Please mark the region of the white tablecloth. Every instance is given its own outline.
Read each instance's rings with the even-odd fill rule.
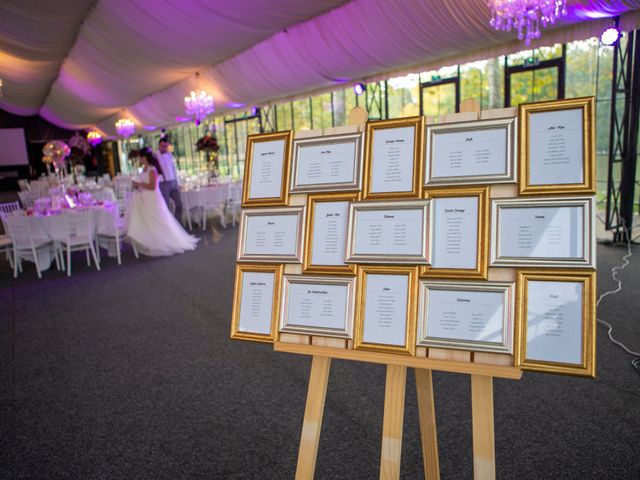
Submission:
[[[42,215],[36,214],[26,217],[29,219],[31,234],[34,239],[48,239],[58,241],[66,239],[66,226],[63,212],[56,214]],[[110,202],[100,206],[80,207],[91,211],[94,215],[94,224],[97,232],[110,230],[114,220],[118,222],[118,209],[116,204]],[[42,270],[47,270],[54,259],[50,252],[45,249],[41,249],[38,253],[38,259]],[[109,252],[110,257],[114,252]]]

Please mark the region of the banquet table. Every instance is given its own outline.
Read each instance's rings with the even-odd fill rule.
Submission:
[[[203,208],[210,209],[219,208],[224,208],[229,196],[229,183],[220,183],[197,188],[183,189],[180,191],[183,204],[183,216],[190,215],[195,208],[199,211]]]
[[[31,234],[34,239],[48,239],[56,241],[60,241],[66,239],[66,231],[65,210],[62,211],[41,213],[35,212],[27,216],[30,226]],[[107,231],[111,229],[115,222],[118,223],[118,209],[117,204],[110,202],[105,202],[99,205],[77,207],[73,210],[87,210],[93,213],[94,221],[94,225],[96,232]],[[52,254],[49,250],[43,249],[38,252],[38,260],[42,271],[49,269],[54,258]],[[109,256],[115,256],[115,252],[108,251]]]

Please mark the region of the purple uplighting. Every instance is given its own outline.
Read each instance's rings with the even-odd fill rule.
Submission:
[[[245,104],[244,103],[236,102],[229,102],[228,104],[227,102],[227,107],[232,108],[240,108],[245,106]]]
[[[146,130],[151,131],[155,130],[159,127],[153,126],[144,126],[143,128]]]
[[[192,120],[192,118],[191,117],[183,116],[177,116],[175,117],[176,121],[181,122],[188,122]]]

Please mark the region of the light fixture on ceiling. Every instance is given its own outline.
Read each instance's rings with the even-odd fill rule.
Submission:
[[[365,90],[365,85],[362,83],[355,83],[353,87],[355,94],[358,95],[358,96],[363,94]]]
[[[206,118],[206,116],[214,112],[214,98],[203,89],[198,89],[198,91],[191,91],[189,96],[185,97],[184,102],[185,111],[187,115],[194,117],[195,124],[198,125]],[[199,74],[196,72],[196,80],[199,84]]]
[[[492,16],[490,24],[494,29],[508,32],[514,29],[518,31],[518,39],[524,40],[526,45],[530,45],[532,39],[541,38],[540,26],[545,27],[556,22],[557,18],[567,15],[566,0],[488,0],[488,5],[491,10]]]
[[[94,147],[101,143],[102,141],[102,136],[98,131],[92,130],[87,133],[87,140],[89,144],[93,147]]]
[[[129,118],[124,117],[119,119],[115,124],[116,130],[119,135],[125,138],[130,137],[134,133],[135,129],[135,125],[133,121]]]
[[[610,27],[605,29],[601,35],[600,38],[601,43],[606,46],[612,46],[616,44],[620,39],[622,35],[621,31],[616,27]]]

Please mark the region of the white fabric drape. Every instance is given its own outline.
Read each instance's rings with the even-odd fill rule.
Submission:
[[[231,103],[256,104],[338,88],[340,83],[383,77],[392,72],[417,71],[417,67],[487,58],[525,48],[522,42],[514,41],[514,33],[495,32],[489,25],[489,12],[485,0],[146,0],[127,1],[109,0],[45,2],[26,0],[0,6],[0,76],[4,81],[4,97],[0,98],[0,107],[18,114],[38,113],[54,123],[71,128],[94,126],[113,135],[115,121],[125,109],[139,127],[168,125],[184,114],[183,97],[197,85],[193,72],[200,71],[199,85],[214,95],[218,114],[228,110]],[[621,14],[625,28],[637,28],[640,0],[570,0],[570,15],[553,28],[545,29],[539,45],[582,38],[598,33],[611,20],[604,18]]]

